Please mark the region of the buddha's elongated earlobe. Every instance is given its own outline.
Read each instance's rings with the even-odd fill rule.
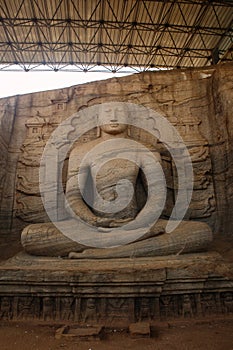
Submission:
[[[101,135],[101,130],[99,126],[97,126],[96,129],[96,135],[98,139]]]
[[[96,136],[98,139],[101,135],[101,129],[99,125],[99,116],[97,113],[96,118],[97,121],[96,126],[97,124],[96,131]]]

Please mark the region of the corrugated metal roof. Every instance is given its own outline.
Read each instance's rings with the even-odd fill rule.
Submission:
[[[214,64],[226,60],[232,60],[233,26],[233,1],[229,0],[222,1],[206,0],[166,0],[162,1],[134,0],[52,0],[0,0],[0,69],[6,70],[21,69],[27,70],[34,69],[40,69],[94,71],[107,70],[112,71],[145,70],[157,68],[169,68],[203,66]]]

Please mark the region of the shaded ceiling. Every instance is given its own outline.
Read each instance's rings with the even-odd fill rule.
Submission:
[[[225,61],[233,61],[233,1],[173,0],[156,1],[138,0],[6,0],[0,0],[0,70],[33,70],[104,71],[119,72],[135,70],[140,71],[159,68],[164,69],[205,66]]]

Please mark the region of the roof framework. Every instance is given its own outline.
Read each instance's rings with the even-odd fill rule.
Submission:
[[[221,1],[207,0],[166,0],[162,1],[132,0],[0,0],[0,70],[36,70],[95,71],[128,72],[133,70],[140,71],[152,69],[166,69],[204,66],[233,59],[233,0]]]

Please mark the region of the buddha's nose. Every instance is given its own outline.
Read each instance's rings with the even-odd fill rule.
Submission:
[[[117,123],[118,121],[117,115],[115,110],[112,110],[111,113],[110,119],[111,123]]]
[[[113,123],[118,121],[117,115],[117,111],[115,109],[111,109],[110,112],[109,118],[110,116],[110,121]]]

